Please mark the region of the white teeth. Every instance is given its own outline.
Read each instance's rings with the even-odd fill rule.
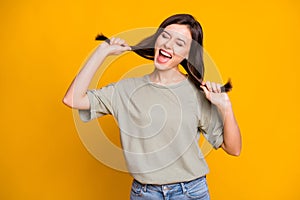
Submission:
[[[172,56],[166,52],[161,50],[160,49],[160,53],[164,56],[170,58],[172,58]]]

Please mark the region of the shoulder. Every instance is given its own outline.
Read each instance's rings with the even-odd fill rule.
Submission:
[[[196,96],[198,100],[201,100],[206,99],[203,91],[199,88],[197,88],[190,78],[188,80],[189,84],[188,84],[192,91]]]
[[[190,85],[190,86],[197,99],[198,104],[196,104],[200,106],[200,108],[206,108],[210,107],[210,101],[206,98],[205,94],[201,89],[196,87],[194,83],[190,80],[189,79]]]
[[[123,78],[123,79],[119,81],[114,84],[116,88],[116,89],[125,90],[130,90],[138,87],[143,85],[147,83],[147,81],[145,77],[146,76],[142,76],[142,77]]]

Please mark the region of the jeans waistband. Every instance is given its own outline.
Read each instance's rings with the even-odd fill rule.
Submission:
[[[165,188],[179,186],[182,188],[183,193],[187,192],[186,191],[185,183],[186,184],[192,184],[192,183],[197,181],[201,179],[205,179],[206,177],[206,175],[203,176],[189,181],[179,182],[163,184],[148,184],[142,183],[138,181],[135,179],[134,178],[134,182],[142,187],[142,188],[145,192],[147,191],[147,187],[151,186],[161,188],[163,190]]]

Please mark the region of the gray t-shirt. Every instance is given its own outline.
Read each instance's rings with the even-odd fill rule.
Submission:
[[[167,86],[163,86],[150,81],[149,75],[137,78],[128,78],[101,88],[96,90],[90,90],[87,92],[90,103],[90,110],[79,110],[80,118],[85,122],[107,114],[113,115],[117,121],[120,131],[123,150],[128,169],[134,178],[140,182],[150,184],[163,184],[187,181],[200,177],[208,173],[208,167],[203,156],[198,144],[200,133],[202,132],[205,138],[212,144],[215,149],[219,148],[223,141],[223,122],[217,108],[206,99],[203,92],[196,88],[189,79],[184,80],[179,83]]]

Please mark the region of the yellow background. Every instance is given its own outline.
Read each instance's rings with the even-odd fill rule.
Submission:
[[[221,150],[211,152],[207,158],[211,171],[208,176],[208,181],[212,200],[283,199],[300,200],[299,181],[300,176],[299,167],[300,158],[299,131],[299,87],[298,83],[300,68],[299,54],[300,36],[300,2],[295,0],[209,1],[184,1],[180,0],[166,1],[157,0],[145,1],[119,1],[87,0],[83,1],[35,0],[2,0],[0,4],[0,65],[1,117],[0,131],[1,135],[0,148],[0,199],[6,200],[63,199],[77,200],[88,199],[128,199],[131,179],[128,174],[110,169],[95,159],[85,148],[79,138],[74,123],[72,111],[61,103],[64,94],[86,57],[97,44],[93,39],[96,33],[103,32],[108,35],[113,35],[130,29],[157,26],[167,17],[176,13],[191,13],[200,21],[204,29],[204,45],[220,70],[223,79],[231,78],[235,87],[230,95],[243,137],[243,149],[240,157],[230,157]],[[116,135],[110,137],[116,141]]]

